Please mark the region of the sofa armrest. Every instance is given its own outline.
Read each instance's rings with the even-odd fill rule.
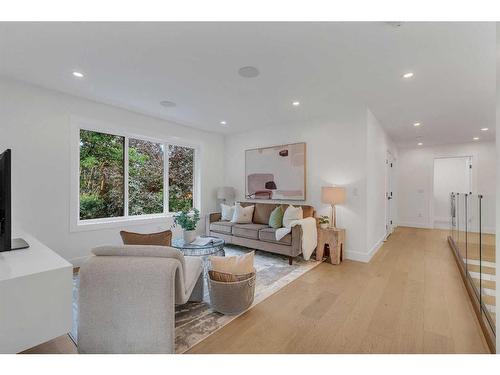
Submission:
[[[291,244],[293,257],[302,253],[302,237],[303,233],[301,225],[297,225],[291,228],[291,230],[292,243]]]
[[[210,235],[210,224],[213,222],[219,221],[221,218],[221,213],[219,212],[215,213],[209,213],[206,217],[206,226],[205,224],[206,235]]]

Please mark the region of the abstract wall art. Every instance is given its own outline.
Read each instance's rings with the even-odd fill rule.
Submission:
[[[284,145],[253,149],[245,151],[245,186],[247,199],[286,200],[306,200],[306,143],[295,143]]]

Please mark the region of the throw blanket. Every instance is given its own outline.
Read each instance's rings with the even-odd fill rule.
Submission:
[[[289,226],[277,229],[275,233],[277,241],[281,240],[284,236],[291,232],[291,228],[297,225],[301,225],[303,234],[302,237],[302,253],[305,260],[308,260],[315,249],[317,245],[317,233],[316,220],[311,217],[292,221]]]

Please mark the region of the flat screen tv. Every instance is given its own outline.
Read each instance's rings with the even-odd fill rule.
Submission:
[[[0,154],[0,251],[7,251],[27,248],[29,246],[23,239],[11,239],[11,159],[11,150],[9,149]]]

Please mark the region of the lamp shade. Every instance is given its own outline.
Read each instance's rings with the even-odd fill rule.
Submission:
[[[230,200],[232,200],[235,196],[235,189],[232,187],[219,187],[217,191],[217,199]]]
[[[322,202],[335,205],[344,203],[346,199],[346,195],[345,188],[341,187],[335,187],[328,186],[330,187],[322,187],[321,196]]]

